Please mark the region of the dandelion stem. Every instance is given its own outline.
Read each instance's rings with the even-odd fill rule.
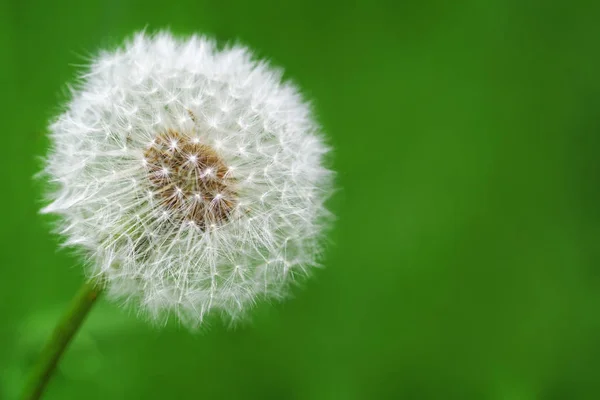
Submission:
[[[51,337],[42,351],[23,393],[22,400],[33,400],[41,398],[42,394],[54,371],[60,359],[98,297],[102,289],[96,282],[86,282],[82,286],[70,305],[69,309],[64,315],[56,327]]]

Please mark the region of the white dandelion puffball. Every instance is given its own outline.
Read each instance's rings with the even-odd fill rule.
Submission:
[[[100,53],[86,71],[65,110],[50,126],[51,147],[44,171],[51,183],[50,202],[42,211],[60,215],[59,230],[67,245],[85,250],[88,277],[104,281],[109,298],[129,301],[156,321],[164,322],[169,315],[176,315],[186,325],[196,328],[207,314],[218,313],[231,320],[240,317],[259,298],[273,299],[285,296],[289,285],[319,263],[323,230],[330,218],[324,204],[332,190],[332,172],[323,165],[328,149],[306,103],[292,84],[281,81],[281,72],[260,61],[254,60],[249,50],[238,45],[219,50],[213,41],[195,35],[181,40],[164,31],[154,35],[140,33],[118,50]]]

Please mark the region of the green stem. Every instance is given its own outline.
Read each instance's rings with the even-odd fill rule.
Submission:
[[[45,346],[33,370],[22,397],[23,400],[35,400],[41,398],[42,394],[54,371],[60,359],[98,297],[102,289],[99,285],[93,282],[86,282],[82,286],[66,312],[56,327],[51,337]]]

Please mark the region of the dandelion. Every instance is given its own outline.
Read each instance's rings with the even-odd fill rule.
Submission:
[[[77,246],[87,257],[87,274],[105,282],[108,297],[130,301],[157,322],[175,314],[186,326],[196,327],[213,311],[235,321],[259,298],[281,298],[293,281],[318,263],[320,236],[328,216],[324,203],[331,191],[331,172],[322,165],[327,149],[308,106],[291,83],[281,83],[281,72],[253,59],[250,51],[237,45],[219,51],[213,41],[195,36],[182,41],[165,32],[152,36],[141,33],[116,51],[101,53],[89,68],[63,114],[50,126],[52,146],[44,172],[52,183],[51,202],[42,211],[62,216],[59,231],[67,245]]]
[[[207,315],[218,314],[233,322],[243,316],[258,299],[284,298],[291,283],[306,275],[319,263],[321,235],[330,217],[324,205],[332,190],[332,172],[323,165],[328,149],[307,105],[294,85],[282,81],[282,72],[254,58],[249,50],[238,45],[220,49],[210,39],[194,36],[181,40],[164,31],[153,36],[141,32],[119,49],[100,53],[81,77],[64,112],[50,126],[51,147],[43,173],[50,183],[49,203],[42,211],[60,216],[57,229],[67,246],[78,248],[85,256],[87,277],[101,283],[108,297],[131,304],[154,321],[163,322],[173,315],[189,328],[199,327]]]

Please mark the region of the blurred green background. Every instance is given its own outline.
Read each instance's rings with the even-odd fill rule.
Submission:
[[[111,302],[101,301],[72,345],[48,389],[46,399],[600,399],[600,51],[600,3],[519,0],[425,1],[139,1],[95,0],[86,2],[6,0],[0,3],[0,101],[2,124],[0,162],[0,399],[15,399],[44,341],[83,279],[79,261],[66,251],[59,251],[48,221],[36,214],[41,202],[40,185],[31,180],[46,149],[45,126],[65,100],[66,83],[73,80],[87,56],[102,47],[112,47],[136,30],[169,27],[177,33],[207,33],[224,42],[238,39],[286,70],[287,77],[296,81],[312,101],[335,149],[334,163],[340,189],[330,205],[340,219],[332,232],[325,265],[289,302],[257,307],[252,323],[230,331],[217,321],[198,335],[173,325],[157,330]]]

